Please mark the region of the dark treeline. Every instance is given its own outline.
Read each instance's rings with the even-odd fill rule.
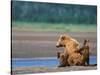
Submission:
[[[33,22],[45,22],[49,23],[47,22],[54,23],[70,23],[74,24],[72,23],[81,24],[96,24],[97,16],[97,8],[96,6],[80,5],[63,4],[49,3],[45,3],[33,2],[17,1],[12,1],[12,8],[11,6],[12,12],[12,20],[15,21],[26,21],[30,22],[28,21]]]

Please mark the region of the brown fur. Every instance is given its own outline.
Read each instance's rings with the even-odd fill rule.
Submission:
[[[89,40],[84,40],[84,43],[82,48],[81,48],[77,51],[76,52],[76,53],[80,53],[82,62],[83,62],[83,65],[89,65],[89,46],[90,48],[89,44]]]
[[[71,37],[66,35],[61,35],[58,40],[57,45],[56,43],[56,47],[64,47],[64,51],[62,53],[58,52],[57,55],[58,53],[58,58],[60,62],[60,66],[59,64],[60,68],[62,65],[62,67],[67,66],[69,65],[67,60],[70,54],[71,54],[79,49],[79,42]]]
[[[61,35],[58,40],[57,45],[56,43],[56,47],[64,47],[64,53],[66,54],[67,53],[68,54],[73,53],[73,52],[78,50],[79,48],[79,42],[71,37],[66,35]]]
[[[60,67],[63,67],[61,65],[66,66],[68,65],[66,65],[66,61],[67,60],[67,64],[71,66],[75,65],[79,65],[83,66],[81,65],[85,66],[86,64],[85,63],[87,63],[88,66],[89,64],[89,45],[87,40],[85,40],[84,43],[83,47],[81,48],[77,51],[76,51],[68,56],[67,58],[66,60],[65,58],[63,54],[64,53],[57,53],[60,54],[59,56],[60,62]],[[61,59],[60,57],[61,56]],[[62,56],[63,56],[63,57],[62,58]],[[63,61],[62,62],[62,60],[63,60]]]
[[[86,40],[85,39],[83,47],[78,50],[80,51],[77,51],[71,54],[68,59],[68,63],[71,65],[87,65],[85,64],[86,62],[88,66],[89,64],[89,42],[90,41]]]
[[[59,55],[57,55],[60,62],[59,68],[60,67],[64,67],[70,65],[85,65],[85,63],[89,64],[89,43],[88,42],[90,41],[86,40],[84,42],[83,47],[79,49],[78,45],[79,47],[79,43],[75,40],[74,40],[70,37],[68,35],[67,39],[65,35],[64,36],[60,36],[60,37],[57,43],[57,47],[64,47],[64,49],[65,47],[64,52],[60,53],[59,51],[58,54]],[[70,41],[71,39],[71,43]]]
[[[69,66],[67,59],[68,59],[68,56],[65,56],[64,53],[60,52],[57,52],[57,56],[59,60],[59,66],[57,67],[62,67]]]

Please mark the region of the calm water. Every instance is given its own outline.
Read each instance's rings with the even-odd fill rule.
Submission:
[[[55,57],[46,57],[44,58],[12,58],[12,66],[13,68],[17,67],[28,66],[49,66],[47,65],[52,66],[57,66],[59,63],[58,59]],[[90,64],[96,64],[97,63],[97,59],[96,56],[90,56]]]

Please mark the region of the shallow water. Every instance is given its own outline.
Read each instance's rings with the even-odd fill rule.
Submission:
[[[45,57],[43,58],[12,58],[12,66],[13,68],[18,67],[32,66],[48,66],[52,67],[53,66],[57,66],[59,63],[58,59],[55,57]],[[96,56],[90,56],[90,58],[89,63],[92,64],[96,64],[97,63],[97,59]]]

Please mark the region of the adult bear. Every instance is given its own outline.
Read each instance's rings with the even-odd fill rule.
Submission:
[[[71,37],[67,35],[60,35],[60,36],[57,42],[56,47],[64,47],[64,51],[62,53],[58,52],[57,55],[59,60],[60,58],[60,63],[59,67],[69,66],[67,65],[69,65],[67,60],[69,56],[70,55],[76,51],[79,50],[79,45],[80,45],[78,41]]]

